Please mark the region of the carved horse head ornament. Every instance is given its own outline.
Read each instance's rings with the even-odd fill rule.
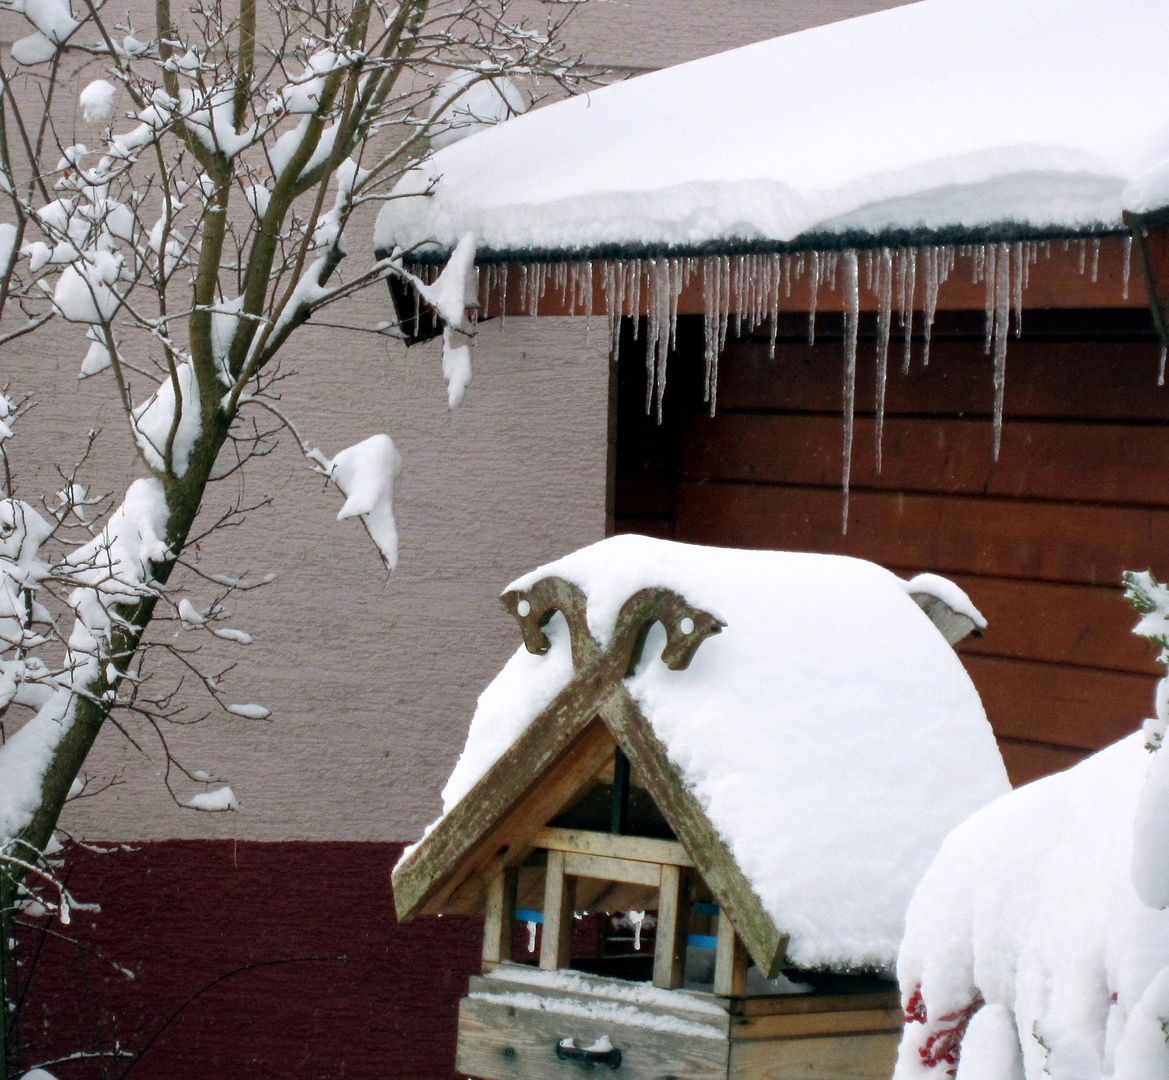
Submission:
[[[501,606],[516,618],[529,653],[545,654],[551,646],[543,628],[556,610],[563,614],[569,629],[574,668],[579,670],[603,655],[622,676],[629,674],[640,658],[649,629],[656,622],[660,622],[667,633],[667,643],[660,657],[671,670],[682,670],[688,666],[701,643],[709,636],[719,633],[726,623],[710,613],[694,606],[677,593],[665,588],[653,587],[640,590],[627,599],[621,609],[607,648],[602,649],[587,627],[587,598],[577,585],[557,576],[550,576],[537,581],[527,590],[510,590],[501,596]]]

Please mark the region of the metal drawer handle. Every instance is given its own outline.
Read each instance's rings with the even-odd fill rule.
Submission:
[[[608,1036],[602,1036],[588,1047],[578,1047],[574,1038],[568,1037],[561,1039],[556,1045],[556,1055],[559,1060],[579,1062],[587,1071],[598,1065],[606,1065],[614,1071],[620,1067],[622,1059],[622,1052],[614,1047]]]

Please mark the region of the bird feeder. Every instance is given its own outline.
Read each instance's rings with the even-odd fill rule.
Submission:
[[[886,1080],[893,1066],[903,1013],[890,974],[909,893],[949,827],[1006,787],[1002,765],[976,694],[949,644],[977,627],[982,617],[954,598],[954,586],[917,591],[873,564],[830,556],[720,551],[634,537],[618,536],[520,579],[500,599],[519,625],[524,645],[481,699],[461,762],[447,787],[445,813],[393,871],[398,916],[473,912],[484,915],[483,967],[460,1006],[457,1071],[490,1080],[545,1080],[599,1067],[624,1077],[690,1080],[791,1075]],[[644,959],[579,954],[573,943],[583,915],[651,912],[657,925]],[[516,923],[535,924],[528,942]]]

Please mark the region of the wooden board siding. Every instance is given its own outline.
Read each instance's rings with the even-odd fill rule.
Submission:
[[[682,319],[678,355],[671,360],[663,424],[644,416],[644,354],[626,329],[619,368],[614,502],[616,531],[639,531],[697,543],[822,551],[870,558],[905,576],[926,570],[946,575],[965,588],[990,621],[985,638],[963,644],[960,654],[981,694],[1016,784],[1067,766],[1137,727],[1152,708],[1154,650],[1130,633],[1134,620],[1118,589],[1121,570],[1148,568],[1169,575],[1169,387],[1156,386],[1158,351],[1144,313],[1035,312],[1024,316],[1024,338],[1009,342],[1002,451],[993,461],[991,364],[983,351],[980,320],[958,313],[941,315],[927,368],[916,345],[910,373],[902,374],[900,342],[891,349],[881,473],[875,472],[873,327],[862,324],[848,533],[841,533],[842,369],[838,327],[821,318],[819,341],[809,347],[797,321],[782,324],[774,360],[764,340],[733,341],[719,360],[718,414],[712,418],[701,400],[701,321]]]

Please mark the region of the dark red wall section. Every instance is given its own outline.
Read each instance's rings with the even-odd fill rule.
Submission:
[[[481,920],[463,917],[424,918],[402,927],[394,916],[389,879],[400,845],[348,843],[276,843],[167,841],[105,855],[70,848],[64,868],[76,899],[101,904],[101,913],[78,912],[71,927],[51,926],[77,940],[68,942],[31,928],[21,932],[22,974],[29,983],[21,1015],[22,1068],[70,1055],[119,1052],[128,1056],[79,1059],[51,1067],[61,1080],[236,1080],[325,1080],[336,1079],[452,1080],[458,1001],[479,961]]]

